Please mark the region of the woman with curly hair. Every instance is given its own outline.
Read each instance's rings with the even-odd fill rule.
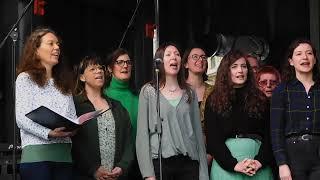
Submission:
[[[216,83],[213,90],[206,103],[205,114],[205,126],[207,134],[207,151],[215,157],[211,170],[211,180],[219,180],[223,179],[230,180],[246,179],[254,176],[254,179],[261,179],[265,180],[272,179],[271,169],[267,167],[269,163],[268,161],[271,155],[271,146],[269,142],[269,112],[266,98],[260,90],[256,86],[253,72],[247,60],[245,55],[237,51],[232,51],[227,54],[223,58],[217,72]]]
[[[320,160],[319,156],[320,152],[320,100],[320,71],[315,48],[309,40],[305,39],[298,39],[291,43],[287,51],[285,65],[283,71],[283,82],[274,90],[271,101],[271,137],[273,150],[277,164],[279,168],[279,175],[281,179],[308,180],[313,180],[320,179]]]
[[[66,117],[76,119],[76,113],[72,95],[72,75],[66,74],[64,62],[61,58],[60,41],[53,30],[46,28],[39,28],[32,32],[29,38],[27,39],[18,69],[18,75],[16,81],[16,120],[17,124],[20,129],[22,150],[20,169],[21,180],[44,180],[67,180],[71,179],[72,172],[71,141],[70,137],[74,132],[66,132],[64,127],[54,129],[50,129],[35,122],[25,116],[29,112],[41,106],[45,106],[50,109]]]

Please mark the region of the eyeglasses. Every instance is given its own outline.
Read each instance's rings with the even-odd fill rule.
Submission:
[[[123,67],[126,63],[127,65],[128,66],[132,66],[133,62],[130,60],[115,60],[115,63],[120,66]]]
[[[94,73],[102,71],[105,72],[106,71],[106,67],[103,65],[94,65],[86,67],[88,68],[89,72]]]
[[[207,57],[208,58],[206,55],[202,55],[194,54],[192,55],[191,56],[192,60],[197,61],[201,59],[203,61],[207,61]]]
[[[280,83],[278,81],[272,80],[261,80],[263,81],[259,81],[258,84],[259,86],[263,87],[267,87],[269,85],[273,87],[278,85]]]

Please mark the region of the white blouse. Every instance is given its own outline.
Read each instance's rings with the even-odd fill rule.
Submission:
[[[53,79],[50,79],[47,84],[43,87],[38,86],[31,78],[27,73],[24,72],[19,74],[16,80],[16,120],[17,126],[20,128],[21,140],[22,149],[23,148],[28,145],[46,144],[57,143],[71,143],[71,138],[52,138],[48,139],[49,129],[34,122],[24,115],[41,106],[45,106],[54,111],[62,115],[62,116],[69,117],[73,119],[77,118],[74,104],[73,99],[71,95],[63,95],[60,90],[55,87]]]

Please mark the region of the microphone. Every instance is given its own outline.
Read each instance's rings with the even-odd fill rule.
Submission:
[[[162,59],[161,58],[157,58],[154,60],[155,68],[158,69],[159,69],[159,68],[162,63]]]

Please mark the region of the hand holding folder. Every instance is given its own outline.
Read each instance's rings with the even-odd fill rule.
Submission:
[[[61,127],[65,127],[67,131],[71,131],[78,128],[90,120],[96,118],[100,115],[110,109],[92,111],[84,114],[80,116],[76,119],[72,119],[61,115],[44,106],[40,106],[40,107],[26,114],[26,117],[41,125],[53,130],[53,129]]]

